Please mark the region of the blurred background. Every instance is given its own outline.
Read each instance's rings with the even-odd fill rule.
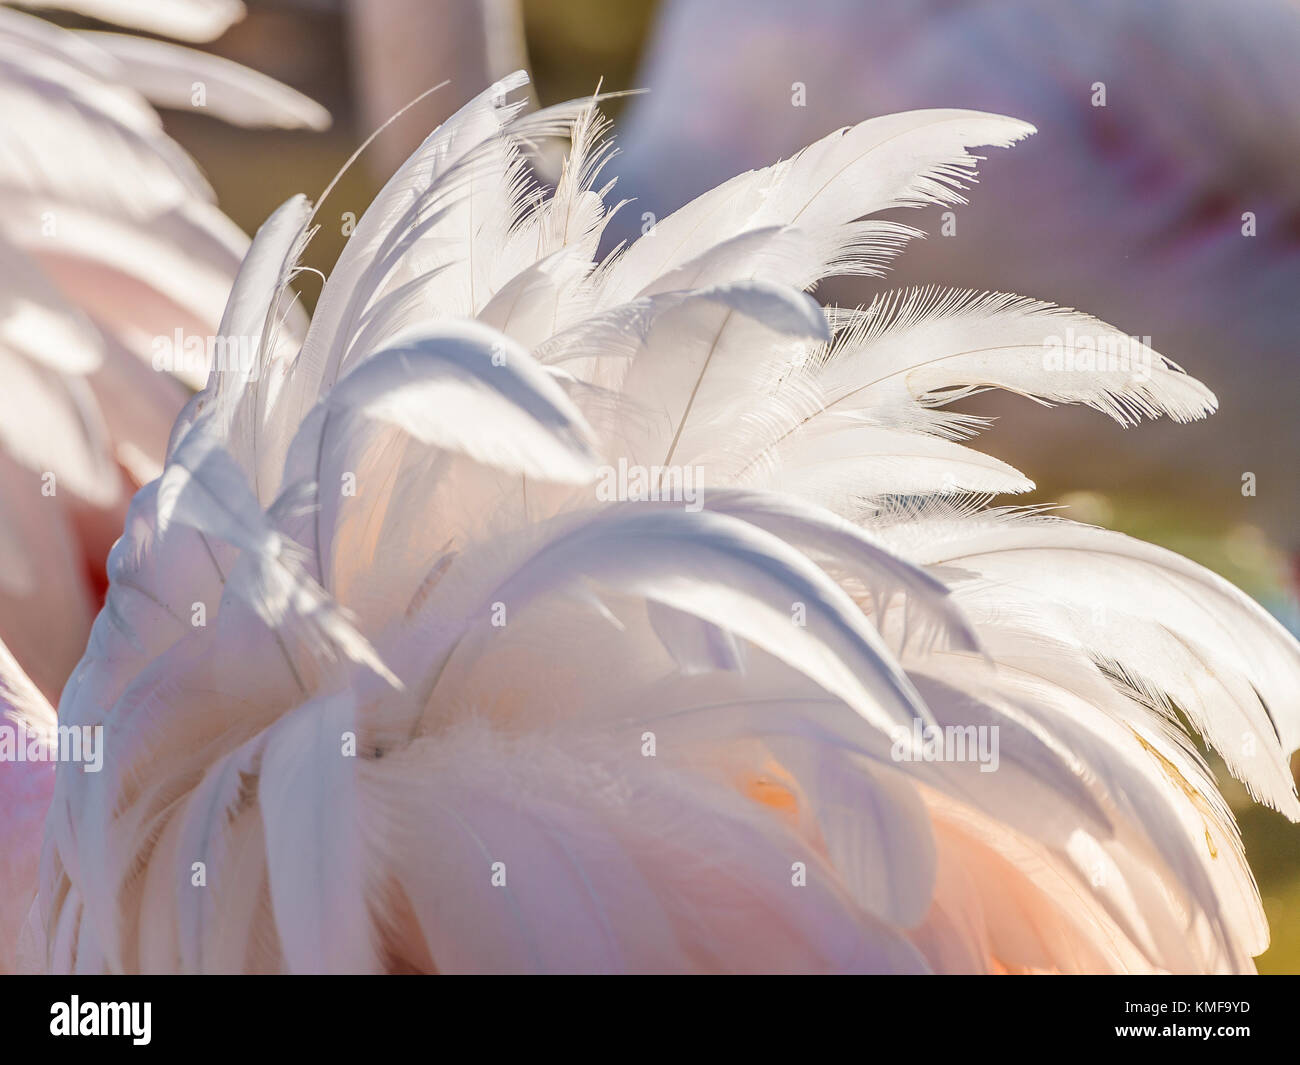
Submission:
[[[1300,8],[1293,0],[800,0],[247,0],[248,15],[207,48],[301,89],[329,109],[335,122],[327,133],[236,130],[194,111],[164,111],[165,125],[206,170],[225,212],[250,234],[290,194],[318,195],[364,138],[407,101],[439,82],[451,80],[382,134],[332,194],[306,263],[326,272],[343,244],[348,216],[359,216],[382,181],[436,123],[502,73],[527,64],[542,104],[605,91],[648,87],[649,94],[610,100],[622,153],[611,166],[622,195],[637,198],[620,216],[624,237],[734,173],[783,158],[826,132],[879,114],[922,107],[965,107],[1011,114],[1037,124],[1039,136],[987,160],[968,206],[949,218],[936,211],[899,211],[899,219],[926,231],[885,282],[836,284],[816,293],[826,302],[861,303],[882,287],[931,282],[1008,291],[1077,307],[1138,336],[1206,382],[1220,398],[1220,413],[1197,425],[1148,424],[1125,431],[1091,410],[1044,409],[1017,398],[979,397],[967,409],[1000,418],[980,445],[1034,477],[1040,489],[1023,502],[1062,502],[1071,517],[1117,528],[1194,557],[1250,592],[1295,631],[1300,517],[1297,339],[1300,327]],[[1218,773],[1240,821],[1271,925],[1274,946],[1258,960],[1263,972],[1300,972],[1300,828],[1249,802],[1242,787]],[[64,26],[92,27],[86,19],[50,14]]]

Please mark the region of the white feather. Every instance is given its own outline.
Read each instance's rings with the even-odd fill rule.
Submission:
[[[80,36],[118,61],[113,73],[117,81],[132,88],[158,106],[184,110],[199,109],[240,126],[322,130],[329,128],[331,115],[315,101],[268,76],[237,63],[209,53],[156,40],[124,34],[85,31]],[[205,90],[202,100],[196,103],[194,85],[200,82]]]
[[[41,9],[57,9],[75,12],[105,21],[171,37],[193,41],[208,41],[220,36],[227,28],[244,17],[246,9],[240,0],[168,0],[164,3],[142,3],[137,0],[23,0],[23,6]]]
[[[1014,297],[924,290],[884,296],[866,311],[821,311],[803,291],[830,272],[875,274],[911,231],[862,218],[890,207],[959,202],[979,145],[1013,143],[1029,126],[976,112],[916,112],[834,133],[786,163],[734,179],[602,263],[592,261],[610,210],[596,181],[609,150],[592,100],[519,118],[512,75],[434,131],[366,211],[326,286],[301,351],[260,346],[256,376],[214,376],[178,420],[161,480],[138,495],[111,561],[110,595],[60,708],[71,723],[105,719],[125,749],[100,780],[59,772],[42,881],[54,968],[220,971],[1248,971],[1267,929],[1227,806],[1172,712],[1182,710],[1258,794],[1293,816],[1300,812],[1285,760],[1300,738],[1294,701],[1300,646],[1233,588],[1168,553],[1074,524],[982,511],[981,494],[1030,488],[1018,471],[954,442],[982,423],[937,408],[986,386],[1096,407],[1124,422],[1165,413],[1183,421],[1210,413],[1214,396],[1143,344],[1130,350],[1143,373],[1065,361],[1119,335],[1086,315]],[[221,330],[265,330],[281,317],[308,218],[296,200],[267,223],[242,270]],[[670,470],[704,467],[698,499],[603,497],[591,482],[599,458]],[[996,730],[998,765],[927,760],[914,729]],[[524,153],[557,132],[574,144],[552,197],[534,188]],[[178,892],[179,856],[198,850],[216,865],[203,901]],[[217,605],[212,624],[186,624],[194,601]]]

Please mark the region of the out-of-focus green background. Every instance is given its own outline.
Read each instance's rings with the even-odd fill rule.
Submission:
[[[194,155],[210,177],[224,210],[249,233],[277,206],[295,192],[317,196],[369,130],[360,111],[347,40],[348,24],[341,0],[246,0],[250,15],[211,46],[211,50],[279,78],[316,98],[336,116],[332,130],[322,134],[236,130],[196,113],[167,112],[164,117],[170,132]],[[538,96],[543,104],[590,94],[602,77],[605,89],[636,88],[637,71],[657,12],[655,0],[523,0],[525,40]],[[1169,547],[1204,563],[1266,602],[1275,594],[1278,558],[1248,532],[1225,532],[1204,508],[1169,508],[1131,496],[1073,491],[1067,470],[1023,502],[1064,500],[1074,505],[1071,516],[1103,524]],[[1300,972],[1300,829],[1271,811],[1252,804],[1242,788],[1215,763],[1225,791],[1236,811],[1272,930],[1272,948],[1257,960],[1261,972]],[[345,212],[361,213],[382,178],[381,167],[370,155],[351,170],[335,190],[306,263],[327,272],[345,239],[338,221]],[[302,295],[310,305],[316,296],[308,283]],[[617,117],[622,102],[614,100],[606,110]],[[997,196],[992,186],[981,194]],[[441,79],[431,71],[430,84]]]

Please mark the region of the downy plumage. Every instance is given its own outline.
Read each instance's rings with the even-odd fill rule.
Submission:
[[[493,86],[433,133],[373,201],[334,268],[301,346],[276,342],[314,210],[303,198],[289,200],[260,229],[227,302],[222,334],[265,336],[255,373],[213,372],[175,425],[162,476],[137,493],[111,559],[108,599],[59,705],[60,723],[105,725],[104,771],[59,765],[29,942],[50,969],[85,971],[1245,971],[1268,931],[1231,816],[1179,716],[1211,741],[1257,797],[1296,819],[1300,811],[1286,756],[1300,744],[1300,647],[1251,600],[1215,576],[1159,548],[1043,514],[985,508],[989,495],[1029,488],[1026,476],[962,443],[982,426],[946,405],[985,386],[1092,407],[1124,423],[1161,413],[1183,422],[1212,412],[1215,397],[1171,362],[1142,348],[1141,371],[1049,362],[1050,337],[1114,337],[1087,314],[1001,294],[926,290],[884,293],[865,310],[822,310],[805,292],[830,273],[880,276],[913,231],[870,217],[888,207],[961,203],[981,146],[1009,146],[1034,131],[1018,120],[964,110],[889,115],[831,135],[789,160],[720,185],[600,263],[592,260],[614,206],[599,173],[609,151],[595,100],[521,114],[521,74]],[[996,729],[998,763],[927,758],[927,728]],[[534,187],[525,157],[535,143],[570,135],[573,149],[551,195]],[[610,470],[641,471],[640,499],[610,482]]]

